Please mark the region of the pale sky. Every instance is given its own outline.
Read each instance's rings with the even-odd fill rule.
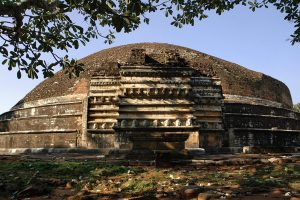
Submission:
[[[77,50],[70,51],[69,56],[79,59],[98,51],[115,46],[132,43],[147,42],[159,42],[179,45],[197,50],[241,65],[250,69],[264,73],[284,82],[290,89],[294,103],[300,102],[300,44],[292,46],[288,40],[293,31],[293,24],[283,20],[284,16],[278,11],[271,8],[258,10],[254,13],[242,6],[220,16],[215,14],[210,14],[209,18],[201,22],[196,23],[195,27],[187,26],[181,29],[176,28],[170,25],[170,20],[164,17],[163,14],[155,13],[151,18],[150,25],[143,25],[137,30],[128,34],[117,34],[117,38],[112,45],[104,44],[104,40],[100,39],[91,41],[88,45]],[[17,79],[16,71],[8,71],[6,66],[0,66],[0,73],[1,97],[0,100],[0,113],[7,111],[44,79],[33,80],[26,78],[24,74],[21,80]]]

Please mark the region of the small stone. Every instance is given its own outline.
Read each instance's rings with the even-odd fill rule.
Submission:
[[[231,197],[231,193],[225,193],[226,198],[227,197]]]
[[[275,198],[282,198],[283,194],[284,193],[280,190],[276,189],[272,191],[269,195],[270,197]]]
[[[268,159],[268,161],[274,164],[283,164],[284,163],[282,159],[280,158],[272,158]]]
[[[183,191],[183,195],[185,199],[189,199],[197,197],[198,195],[201,191],[201,187],[194,185],[193,186],[189,186],[185,187]]]
[[[269,158],[268,161],[272,163],[275,163],[277,160],[277,158]]]
[[[261,159],[261,161],[260,159],[261,163],[265,164],[269,163],[269,160],[265,159]]]
[[[67,182],[65,188],[66,189],[72,189],[74,187],[75,183],[73,182]]]
[[[208,200],[212,199],[212,195],[211,194],[203,193],[199,193],[198,196],[197,200]]]
[[[296,197],[291,197],[290,200],[300,200],[300,198]]]
[[[224,160],[219,160],[221,161],[216,161],[215,163],[216,165],[220,165],[221,166],[225,164]]]
[[[83,190],[84,190],[88,191],[93,189],[91,184],[88,183],[84,185]]]
[[[240,187],[240,185],[231,185],[230,188],[233,189],[239,189]]]
[[[291,192],[286,192],[284,195],[284,196],[289,197],[291,196]]]

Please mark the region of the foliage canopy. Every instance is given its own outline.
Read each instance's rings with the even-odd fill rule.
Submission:
[[[73,48],[77,49],[88,42],[93,38],[102,37],[106,43],[112,43],[115,32],[130,32],[139,27],[142,22],[148,24],[150,20],[147,16],[148,13],[160,11],[165,12],[165,16],[172,18],[171,25],[180,28],[185,25],[194,25],[196,20],[202,20],[208,17],[207,12],[214,11],[218,14],[228,11],[241,4],[248,7],[253,11],[262,7],[275,6],[277,10],[285,14],[285,20],[292,22],[294,25],[294,33],[291,34],[291,43],[294,44],[300,42],[300,12],[299,8],[300,0],[143,0],[36,0],[0,0],[0,55],[3,57],[2,64],[7,64],[9,69],[18,68],[17,76],[19,79],[24,71],[30,79],[38,78],[38,71],[42,70],[44,77],[51,77],[55,66],[59,66],[63,69],[70,75],[78,75],[82,69],[82,65],[66,55],[69,49]],[[47,63],[43,58],[44,54],[50,54],[55,60],[51,63]],[[80,17],[84,23],[79,23],[78,17]],[[75,14],[77,20],[72,19]],[[105,27],[110,29],[106,31]]]

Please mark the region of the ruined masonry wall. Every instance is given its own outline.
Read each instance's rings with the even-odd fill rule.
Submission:
[[[224,110],[225,124],[227,131],[229,139],[229,146],[233,147],[252,146],[299,146],[300,142],[300,113],[295,112],[291,110],[269,106],[245,104],[239,103],[225,103]]]
[[[54,98],[50,98],[42,100],[20,104],[16,107],[14,107],[9,111],[0,115],[0,148],[51,148],[76,147],[80,145],[80,134],[82,127],[82,104],[84,97],[83,95],[67,96]]]

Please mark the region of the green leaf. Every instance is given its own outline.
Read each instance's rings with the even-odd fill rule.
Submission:
[[[118,33],[119,32],[122,30],[123,26],[123,25],[122,21],[120,17],[116,15],[115,14],[112,18],[112,23]]]
[[[23,64],[24,65],[28,65],[27,61],[23,59],[21,59],[21,60]]]
[[[21,71],[19,69],[17,73],[17,78],[20,79],[21,77]]]
[[[79,48],[79,44],[78,40],[75,40],[73,43],[73,44],[76,50],[77,49]]]
[[[8,60],[6,59],[5,58],[2,62],[2,65],[5,65]]]

